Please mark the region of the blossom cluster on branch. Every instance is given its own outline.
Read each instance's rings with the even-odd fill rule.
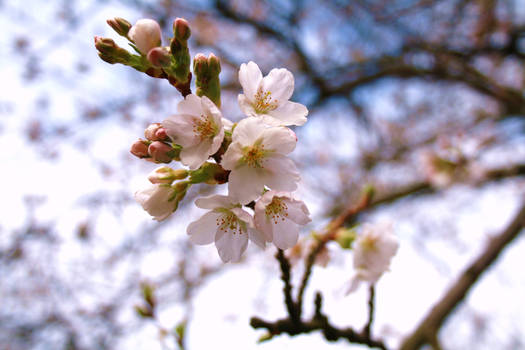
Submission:
[[[173,169],[167,166],[160,167],[149,175],[150,186],[135,193],[135,198],[155,220],[164,220],[174,212],[190,186],[199,183],[214,185],[228,183],[228,195],[214,195],[196,200],[196,206],[209,211],[196,221],[190,223],[187,229],[191,241],[197,244],[215,244],[223,262],[239,261],[250,240],[262,248],[271,241],[280,249],[290,248],[297,243],[300,224],[305,226],[310,220],[306,204],[292,196],[300,179],[296,164],[287,156],[296,148],[297,136],[288,126],[301,126],[307,121],[308,110],[304,105],[290,101],[294,90],[294,76],[285,68],[273,69],[265,77],[255,62],[242,63],[239,70],[239,80],[244,92],[238,96],[239,107],[246,117],[237,123],[233,123],[223,116],[220,108],[219,59],[212,54],[208,57],[198,53],[193,60],[193,73],[195,77],[196,93],[192,94],[189,83],[192,77],[187,47],[190,30],[185,19],[175,19],[173,26],[174,35],[168,48],[162,46],[160,27],[154,20],[141,19],[133,26],[123,19],[116,18],[107,22],[118,33],[128,39],[138,55],[131,55],[117,46],[111,39],[95,37],[95,43],[101,58],[110,63],[123,63],[157,78],[165,78],[179,89],[185,99],[178,104],[176,113],[160,123],[152,124],[145,129],[145,139],[140,139],[131,146],[131,153],[140,158],[159,163],[178,161],[189,169]]]

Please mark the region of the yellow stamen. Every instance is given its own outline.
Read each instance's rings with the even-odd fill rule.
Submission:
[[[268,152],[264,150],[264,144],[256,144],[250,147],[245,147],[243,150],[243,156],[240,161],[249,166],[249,167],[256,168],[263,168],[262,162],[265,156]]]
[[[199,136],[201,140],[213,138],[218,132],[218,128],[211,116],[206,116],[202,115],[201,118],[194,118],[193,132]]]
[[[274,224],[277,224],[279,220],[284,221],[288,216],[288,208],[281,198],[277,197],[273,197],[272,202],[266,207],[265,212],[266,217],[274,222]]]
[[[241,235],[245,229],[245,225],[238,219],[236,215],[231,212],[227,211],[222,215],[216,219],[216,224],[219,228],[219,230],[226,232],[230,232],[234,234],[238,234]]]
[[[265,91],[260,87],[259,87],[254,97],[255,99],[254,108],[257,113],[265,113],[272,110],[276,109],[278,106],[278,100],[272,99],[271,95],[271,91]]]

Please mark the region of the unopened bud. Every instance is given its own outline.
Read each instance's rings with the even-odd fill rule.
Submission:
[[[188,40],[191,34],[191,31],[188,22],[183,18],[176,18],[173,23],[173,31],[175,36],[178,40],[183,41],[183,42]]]
[[[152,123],[145,129],[144,134],[146,138],[147,139],[151,141],[159,141],[156,137],[155,135],[158,129],[162,128],[162,125],[159,123]]]
[[[351,249],[353,241],[355,240],[356,236],[355,230],[342,227],[338,229],[335,235],[335,241],[344,249]]]
[[[180,193],[185,192],[189,186],[190,183],[187,181],[181,181],[172,186],[172,188],[176,191],[174,192]]]
[[[169,154],[172,150],[172,147],[169,145],[159,141],[154,141],[149,145],[148,150],[149,155],[150,155],[155,162],[163,163],[167,163],[171,162],[172,158]]]
[[[139,158],[144,158],[149,157],[148,149],[148,145],[150,143],[144,140],[143,140],[139,140],[133,143],[131,147],[130,152],[134,155]]]
[[[115,18],[107,20],[108,25],[120,35],[125,37],[127,36],[129,31],[132,26],[128,21],[124,19],[119,17],[115,17]]]
[[[155,21],[151,19],[142,19],[137,21],[135,25],[130,28],[129,33],[129,37],[134,43],[140,52],[145,55],[153,48],[161,45],[161,30],[159,24]]]
[[[138,315],[143,318],[152,318],[154,317],[153,310],[150,308],[142,306],[136,305],[134,308]]]
[[[156,140],[160,140],[161,141],[170,139],[169,138],[167,134],[165,129],[161,127],[162,128],[157,129],[156,133],[155,131],[155,136]]]
[[[221,69],[220,62],[219,58],[212,53],[209,55],[208,62],[208,69],[211,75],[217,75],[220,73]]]
[[[96,49],[100,52],[104,54],[111,54],[115,52],[115,51],[118,47],[114,41],[110,38],[103,38],[95,35],[94,40]]]
[[[193,67],[194,73],[198,76],[205,74],[206,71],[207,73],[207,66],[208,64],[207,59],[205,55],[201,53],[198,53],[194,58]]]
[[[183,179],[187,177],[189,173],[186,169],[178,169],[176,170],[166,166],[158,168],[151,172],[148,176],[149,181],[154,184],[171,184],[173,181]]]
[[[155,300],[154,291],[155,293],[155,288],[153,285],[143,282],[145,283],[141,283],[143,297],[145,302],[152,308],[154,308],[156,303]]]
[[[148,60],[153,66],[158,67],[168,67],[171,63],[171,56],[167,49],[163,47],[154,47],[148,52],[147,57]]]

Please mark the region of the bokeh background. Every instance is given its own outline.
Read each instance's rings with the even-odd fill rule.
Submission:
[[[203,213],[193,206],[194,199],[217,190],[209,185],[194,186],[179,210],[165,222],[154,222],[133,199],[133,193],[146,183],[146,175],[157,166],[133,157],[128,149],[150,123],[159,122],[174,112],[181,95],[164,80],[154,79],[122,65],[110,65],[98,59],[92,37],[107,36],[126,46],[104,21],[117,15],[133,23],[140,18],[153,18],[162,25],[165,41],[171,36],[171,22],[177,17],[185,17],[191,25],[190,53],[214,53],[221,58],[223,114],[235,122],[242,117],[236,101],[241,89],[237,79],[238,65],[253,59],[266,74],[274,67],[287,67],[295,76],[294,100],[306,104],[310,111],[308,124],[295,129],[299,140],[293,157],[303,173],[299,194],[311,209],[313,222],[304,229],[296,255],[310,243],[312,231],[321,231],[328,221],[357,200],[366,184],[376,188],[376,201],[352,223],[390,221],[402,245],[389,271],[376,286],[377,300],[373,332],[394,349],[409,334],[460,273],[512,220],[524,200],[525,150],[525,2],[521,0],[299,0],[73,1],[1,0],[0,5],[0,80],[0,162],[2,169],[0,185],[0,349],[178,349],[173,329],[184,327],[184,349],[223,348],[241,349],[358,348],[343,341],[328,344],[320,334],[281,336],[257,345],[262,332],[248,326],[251,315],[273,320],[285,315],[278,267],[272,246],[264,251],[250,246],[242,263],[223,265],[214,247],[195,247],[188,242],[184,227]],[[525,241],[520,235],[485,273],[440,330],[439,339],[443,349],[525,349],[524,261]],[[343,291],[352,274],[351,252],[330,242],[324,266],[316,266],[304,301],[310,313],[315,290],[325,294],[325,311],[336,325],[360,328],[366,320],[366,289],[345,298]],[[141,290],[147,285],[154,287],[157,306],[156,320],[140,317],[133,308],[144,303]],[[300,260],[292,268],[296,279],[304,267]]]

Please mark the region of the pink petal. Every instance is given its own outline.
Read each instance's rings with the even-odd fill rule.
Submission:
[[[253,169],[246,166],[242,166],[233,170],[232,170],[229,176],[228,187],[229,195],[241,204],[247,204],[261,195],[265,184],[265,173],[264,169]]]
[[[225,231],[219,230],[215,238],[215,244],[217,248],[219,255],[223,262],[234,262],[239,261],[243,253],[246,249],[248,242],[248,234],[249,233],[245,232],[241,234],[235,233],[235,234],[230,231]]]
[[[232,170],[236,168],[240,159],[241,159],[242,155],[242,147],[239,143],[235,142],[232,142],[224,154],[223,154],[220,165],[225,169],[228,170]]]
[[[242,146],[249,146],[253,145],[258,138],[259,138],[266,128],[262,121],[257,118],[246,118],[241,120],[235,128],[232,135],[232,141],[237,142]]]
[[[298,225],[290,220],[286,219],[277,219],[276,224],[271,221],[271,224],[274,225],[273,230],[273,243],[280,249],[287,249],[293,247],[297,243],[299,231]]]
[[[194,116],[201,116],[203,113],[201,101],[201,98],[193,94],[185,96],[185,99],[178,103],[177,110],[178,114],[186,114]]]
[[[218,227],[217,220],[221,214],[214,212],[208,212],[199,219],[189,224],[187,228],[187,234],[190,235],[190,241],[195,244],[202,245],[210,244],[214,241]]]
[[[192,171],[200,167],[209,157],[211,153],[211,148],[212,144],[211,140],[207,139],[193,146],[189,147],[185,147],[181,150],[180,154],[181,162],[185,165],[189,166]]]
[[[211,196],[199,198],[195,201],[195,205],[200,208],[205,209],[227,208],[231,208],[233,205],[231,198],[229,196],[219,195],[211,195]]]

